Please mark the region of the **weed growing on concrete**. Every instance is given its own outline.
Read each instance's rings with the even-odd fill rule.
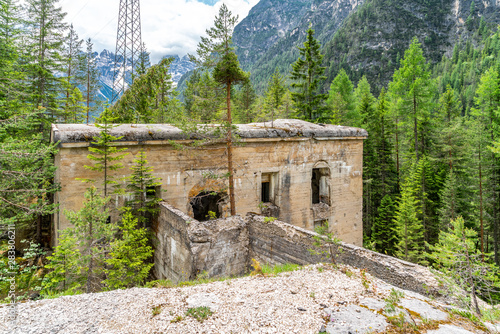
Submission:
[[[393,288],[392,288],[390,293],[388,297],[383,300],[386,302],[384,309],[387,313],[391,313],[395,312],[395,309],[397,305],[400,301],[403,296],[404,298],[404,293],[400,291]]]
[[[267,223],[275,221],[277,219],[274,217],[264,217],[264,219],[263,219],[265,223]]]
[[[366,269],[362,269],[360,272],[362,284],[365,289],[366,290],[368,291],[370,287],[371,282],[368,278],[366,274]]]
[[[184,319],[183,316],[177,315],[177,316],[169,322],[174,323],[176,323],[182,321]]]
[[[209,307],[203,306],[205,307],[199,307],[187,309],[186,316],[190,316],[196,319],[197,321],[202,322],[207,319],[207,318],[213,314]]]
[[[161,313],[161,305],[156,305],[158,306],[153,306],[152,309],[152,315],[153,317]]]
[[[315,299],[315,292],[311,292],[310,295],[311,298],[314,299]]]

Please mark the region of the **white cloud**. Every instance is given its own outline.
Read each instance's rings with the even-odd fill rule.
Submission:
[[[223,1],[217,2],[213,7],[194,0],[142,0],[141,5],[142,39],[151,55],[153,62],[157,62],[164,55],[182,55],[195,52],[200,36],[205,35],[205,30],[212,26],[215,17]],[[108,49],[114,53],[116,42],[116,33],[119,8],[119,0],[86,0],[88,1],[62,0],[59,3],[67,14],[66,21],[73,24],[80,38],[92,38],[96,50]],[[239,15],[240,20],[247,16],[249,11],[260,0],[226,0],[224,2],[234,15]]]

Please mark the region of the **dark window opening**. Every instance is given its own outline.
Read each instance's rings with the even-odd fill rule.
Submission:
[[[312,172],[311,184],[312,196],[312,204],[316,204],[323,203],[330,205],[329,184],[328,180],[329,180],[329,168],[314,168]]]
[[[265,203],[270,202],[270,182],[262,182],[261,200],[261,201]]]
[[[150,186],[146,187],[146,197],[149,198],[161,198],[161,186]]]
[[[223,198],[222,194],[218,193],[210,192],[202,192],[199,194],[190,201],[190,205],[192,206],[194,219],[201,221],[206,221],[215,218],[220,218],[222,213],[219,204]]]

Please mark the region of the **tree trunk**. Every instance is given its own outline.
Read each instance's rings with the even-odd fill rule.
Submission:
[[[229,190],[230,208],[231,216],[234,216],[236,213],[235,207],[234,186],[233,168],[232,149],[232,121],[230,101],[230,97],[231,83],[229,82],[226,86],[227,94],[226,98],[227,106],[227,119],[228,123],[227,142],[228,164],[229,186]]]

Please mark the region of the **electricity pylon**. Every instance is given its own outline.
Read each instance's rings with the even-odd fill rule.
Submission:
[[[132,85],[134,73],[140,56],[143,51],[141,36],[140,0],[120,0],[115,57],[115,70],[113,78],[113,91],[111,103],[113,103],[122,95],[126,88]]]

